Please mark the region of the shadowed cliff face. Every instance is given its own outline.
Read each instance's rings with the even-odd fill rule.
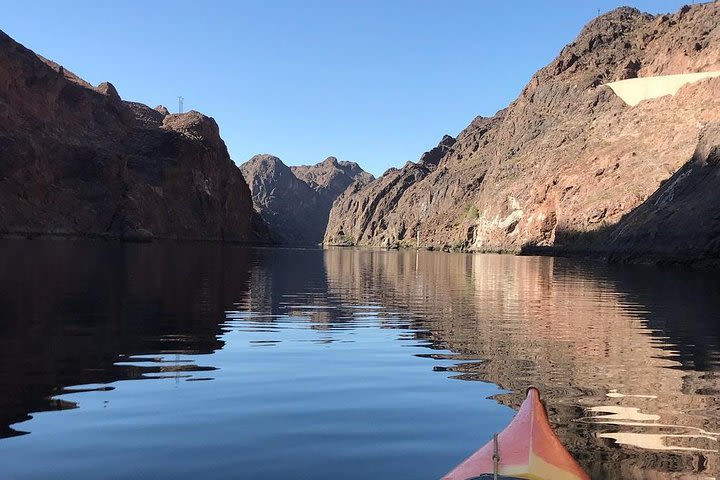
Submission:
[[[402,244],[413,239],[420,230],[422,245],[470,250],[517,251],[530,246],[582,250],[642,251],[668,254],[667,244],[644,235],[650,228],[667,232],[666,239],[681,231],[688,215],[665,216],[662,224],[640,226],[635,220],[618,236],[638,238],[637,242],[620,241],[575,243],[576,234],[611,230],[627,215],[648,200],[674,174],[697,160],[696,149],[712,149],[719,141],[709,131],[709,125],[720,120],[720,79],[705,80],[683,87],[676,95],[645,101],[631,108],[602,84],[619,79],[720,69],[720,3],[686,6],[674,15],[651,16],[630,8],[620,8],[591,21],[554,61],[536,73],[514,102],[491,118],[477,118],[464,130],[431,171],[422,171],[422,162],[391,170],[364,188],[350,190],[338,198],[331,213],[324,242],[372,245]],[[702,240],[694,243],[689,235],[675,246],[694,248],[694,255],[713,255],[710,240],[720,237],[715,221],[705,222],[706,209],[693,217],[702,230]],[[717,203],[718,190],[705,181],[685,197],[670,196],[665,211],[683,211],[691,196]]]
[[[0,233],[26,235],[45,234],[139,238],[217,239],[237,241],[263,241],[267,235],[265,226],[253,210],[249,190],[239,170],[230,159],[214,120],[197,112],[169,115],[163,106],[155,110],[141,104],[123,101],[110,83],[104,83],[94,88],[60,66],[40,57],[0,32]]]
[[[308,245],[320,243],[326,228],[329,212],[335,199],[352,184],[363,185],[374,179],[372,175],[362,170],[356,163],[338,160],[331,156],[319,164],[288,167],[278,158],[271,155],[256,155],[240,167],[250,187],[254,204],[270,227],[274,236],[285,244]]]
[[[706,257],[720,258],[720,171],[720,122],[711,122],[701,131],[697,146],[691,160],[661,185],[659,189],[638,207],[627,215],[615,226],[600,232],[592,239],[594,249],[601,250],[628,252],[641,256],[645,255],[670,256],[681,260]],[[649,238],[654,248],[647,248]]]

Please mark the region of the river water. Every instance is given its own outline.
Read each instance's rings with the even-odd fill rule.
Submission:
[[[260,249],[214,244],[124,244],[82,241],[7,241],[0,243],[0,478],[5,479],[356,479],[437,479],[500,430],[511,418],[529,384],[540,388],[558,436],[594,479],[717,478],[720,474],[720,273],[608,265],[562,258],[343,249]]]

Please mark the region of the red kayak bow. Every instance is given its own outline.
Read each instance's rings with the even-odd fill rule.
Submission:
[[[443,477],[443,480],[518,479],[543,480],[591,480],[576,462],[564,447],[552,430],[544,407],[540,400],[539,390],[531,386],[527,392],[527,396],[513,420],[501,433]]]

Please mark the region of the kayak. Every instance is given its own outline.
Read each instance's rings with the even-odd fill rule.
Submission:
[[[541,403],[539,391],[534,387],[530,387],[527,392],[527,396],[513,420],[506,428],[485,445],[444,476],[442,480],[520,479],[543,480],[590,480],[590,478],[576,462],[552,431],[544,405]]]

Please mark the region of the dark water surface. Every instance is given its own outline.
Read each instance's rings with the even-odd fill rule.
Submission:
[[[129,245],[78,241],[6,241],[0,243],[0,479],[198,479],[436,479],[499,431],[511,418],[529,383],[541,388],[557,432],[570,451],[596,479],[714,478],[720,476],[718,453],[720,430],[720,274],[638,267],[613,267],[570,259],[335,249],[325,250],[256,249],[208,244]]]

